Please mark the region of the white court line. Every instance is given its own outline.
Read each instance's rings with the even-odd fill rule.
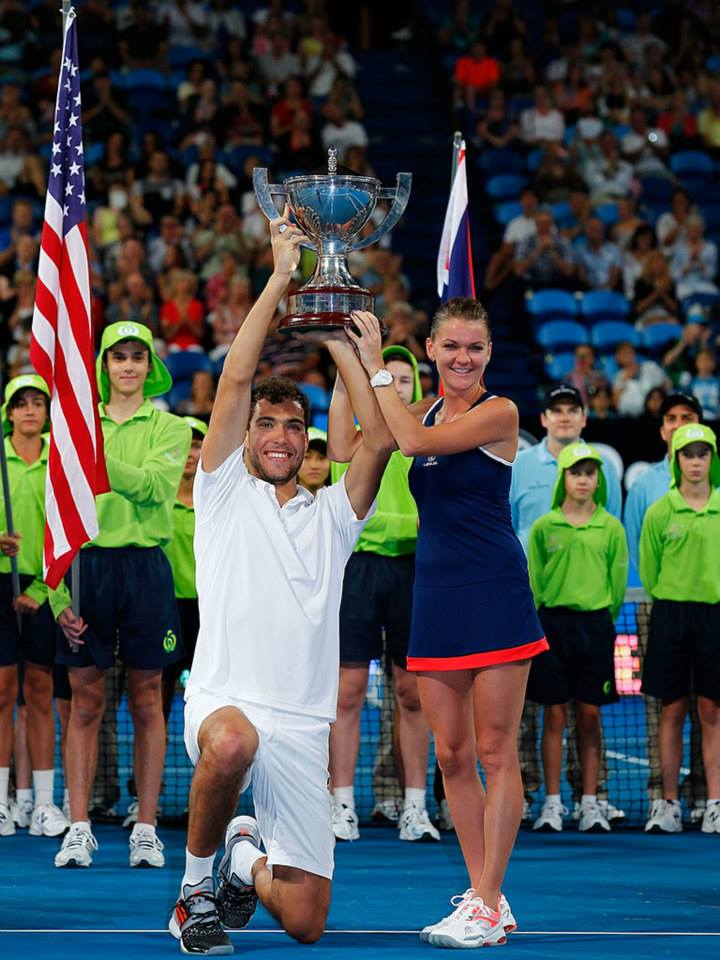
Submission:
[[[656,931],[593,931],[539,930],[535,931],[517,930],[510,936],[564,936],[579,937],[590,936],[629,937],[720,937],[720,932]],[[154,929],[40,929],[0,929],[0,934],[168,934],[167,928]],[[325,936],[336,935],[417,935],[419,930],[343,929],[325,930]],[[249,929],[228,931],[234,934],[286,934],[283,930],[276,928]]]

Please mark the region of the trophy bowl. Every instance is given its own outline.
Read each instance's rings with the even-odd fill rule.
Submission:
[[[328,150],[328,173],[294,176],[279,184],[268,184],[267,168],[256,168],[253,173],[254,190],[260,207],[270,220],[279,216],[272,199],[273,194],[283,196],[288,204],[293,218],[309,239],[303,244],[317,252],[317,264],[312,277],[289,298],[289,313],[281,321],[279,331],[288,334],[344,329],[354,310],[372,311],[374,306],[373,294],[358,284],[349,271],[346,258],[352,250],[361,249],[376,242],[396,225],[406,207],[411,187],[411,173],[399,173],[396,188],[383,188],[378,179],[337,171],[336,150]],[[392,199],[392,205],[383,220],[369,236],[360,239],[360,234],[371,216],[379,199]]]

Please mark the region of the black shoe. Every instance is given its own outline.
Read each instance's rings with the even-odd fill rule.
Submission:
[[[182,896],[177,900],[169,921],[169,931],[180,943],[181,951],[185,954],[210,955],[225,955],[234,953],[234,948],[224,930],[219,916],[213,881],[211,877],[206,877],[200,883],[193,885],[185,884],[182,889]]]
[[[256,909],[258,899],[254,886],[243,883],[237,875],[232,872],[231,857],[233,849],[239,842],[248,842],[259,849],[260,838],[256,820],[248,816],[238,816],[231,821],[226,831],[226,842],[225,851],[218,867],[218,893],[217,898],[219,914],[225,927],[232,929],[241,929],[247,926]]]

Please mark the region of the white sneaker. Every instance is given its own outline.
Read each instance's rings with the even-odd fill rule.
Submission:
[[[543,805],[542,812],[533,825],[533,831],[554,832],[561,832],[563,829],[563,817],[568,814],[567,808],[560,802],[546,800]]]
[[[466,901],[473,899],[475,892],[471,887],[464,894],[453,896],[450,902],[455,906],[455,910],[448,916],[433,924],[425,926],[420,932],[419,937],[422,942],[429,942],[431,933],[457,917]],[[503,925],[506,934],[514,932],[517,928],[517,924],[505,895],[501,893],[499,900],[499,909],[502,917]]]
[[[441,841],[440,833],[430,820],[427,810],[419,807],[414,804],[410,804],[403,809],[399,822],[399,839],[405,841],[418,841],[422,842],[435,841]]]
[[[69,828],[70,824],[61,810],[55,804],[49,803],[34,807],[29,828],[29,834],[33,836],[39,836],[56,837],[62,835]]]
[[[333,832],[337,840],[346,841],[353,841],[359,839],[359,819],[354,809],[333,799],[332,808],[332,826]]]
[[[680,804],[678,800],[668,801],[661,799],[653,800],[650,816],[645,825],[645,832],[664,833],[678,833],[683,831]]]
[[[523,810],[521,819],[521,823],[530,823],[532,820],[532,804],[528,799],[524,799],[523,806]]]
[[[33,800],[21,800],[15,799],[10,804],[10,809],[12,818],[17,828],[25,829],[29,828],[33,810]]]
[[[706,810],[706,805],[704,801],[697,801],[690,812],[690,822],[695,825],[701,824],[704,818]]]
[[[98,849],[98,844],[91,831],[80,829],[71,825],[70,830],[66,833],[61,847],[55,857],[54,862],[56,867],[89,867],[92,863],[92,852]]]
[[[720,801],[714,801],[706,806],[702,821],[701,830],[704,833],[716,833],[720,834]]]
[[[603,814],[598,800],[593,801],[585,800],[581,804],[579,823],[578,828],[580,832],[609,832],[611,829],[610,824]]]
[[[160,868],[164,866],[165,860],[163,852],[164,846],[154,831],[139,829],[134,829],[129,839],[129,867],[151,867]]]
[[[459,907],[454,916],[435,928],[429,935],[429,943],[434,946],[450,948],[470,948],[504,944],[507,938],[503,923],[503,918],[500,910],[494,911],[478,896],[464,901]]]
[[[15,834],[16,830],[15,822],[11,813],[10,807],[3,803],[0,806],[0,836],[10,836]]]
[[[615,826],[622,824],[626,819],[626,814],[624,810],[617,808],[607,800],[599,800],[598,802],[601,812],[610,825]]]
[[[441,800],[439,805],[438,826],[441,831],[446,832],[450,832],[455,830],[455,827],[447,799]]]
[[[397,800],[386,800],[375,803],[371,816],[372,820],[381,824],[386,825],[389,823],[395,824],[399,821],[400,809]]]

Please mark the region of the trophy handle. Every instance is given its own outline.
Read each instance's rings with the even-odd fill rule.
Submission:
[[[403,172],[397,174],[396,184],[395,188],[382,188],[378,194],[378,199],[392,199],[393,203],[384,219],[370,236],[352,244],[352,250],[362,249],[371,245],[393,229],[404,213],[410,196],[412,181],[412,173]]]
[[[253,168],[253,187],[258,205],[268,220],[275,220],[281,215],[276,208],[272,199],[273,195],[278,195],[287,198],[287,188],[282,184],[269,184],[268,179],[268,173],[267,168]],[[312,250],[317,250],[316,244],[309,239],[302,240],[302,245]]]

